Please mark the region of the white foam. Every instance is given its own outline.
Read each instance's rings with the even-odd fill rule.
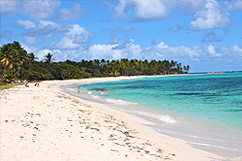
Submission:
[[[239,150],[235,148],[230,148],[222,146],[215,145],[211,144],[203,143],[189,142],[186,143],[197,145],[204,146],[214,147],[222,149],[225,149],[237,151]]]
[[[101,97],[98,97],[100,96],[95,95],[90,95],[91,97],[96,99]]]
[[[139,115],[153,118],[157,119],[163,122],[169,123],[170,124],[174,124],[178,122],[175,120],[175,119],[168,115],[159,115],[146,112],[142,111],[135,111],[133,112]]]
[[[119,99],[119,100],[107,98],[105,100],[108,102],[118,105],[137,105],[137,103],[130,102],[122,100]]]
[[[91,95],[93,93],[90,91],[88,91],[88,94]]]
[[[103,96],[107,95],[106,92],[102,92],[99,94]]]
[[[161,115],[153,114],[148,112],[140,111],[136,111],[126,110],[121,108],[113,107],[113,108],[126,112],[140,115],[141,116],[149,117],[152,118],[157,119],[163,122],[171,124],[171,125],[177,123],[177,121],[175,119],[168,115]]]

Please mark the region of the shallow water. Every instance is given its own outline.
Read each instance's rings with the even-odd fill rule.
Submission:
[[[221,155],[232,157],[237,157],[242,156],[242,72],[238,72],[236,73],[229,73],[222,75],[207,75],[193,76],[171,77],[151,78],[110,82],[98,83],[84,85],[80,85],[82,91],[96,99],[100,99],[108,103],[114,108],[134,114],[156,123],[156,125],[151,127],[159,132],[176,138],[185,140],[193,146],[206,150],[214,152]]]

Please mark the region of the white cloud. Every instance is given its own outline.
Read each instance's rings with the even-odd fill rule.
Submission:
[[[129,43],[122,45],[122,47],[118,46],[122,44],[120,44],[110,45],[112,44],[105,45],[97,44],[99,45],[94,45],[90,47],[88,52],[91,59],[99,59],[106,58],[104,59],[114,60],[128,57],[129,58],[138,59],[140,58],[141,60],[142,53],[141,55],[142,49],[139,45],[137,45],[133,44],[132,40],[131,43]]]
[[[64,24],[56,23],[52,21],[44,20],[39,21],[39,24],[33,22],[28,20],[18,20],[17,23],[19,25],[25,29],[25,32],[23,33],[24,39],[25,37],[25,42],[32,45],[37,43],[36,38],[44,37],[47,38],[58,35],[63,35],[65,36],[61,38],[59,42],[54,42],[50,43],[49,48],[52,49],[76,49],[80,47],[88,46],[91,42],[93,37],[94,37],[94,34],[86,30],[82,27],[77,24]]]
[[[64,21],[70,21],[78,19],[80,16],[85,14],[85,12],[82,8],[80,4],[76,3],[73,8],[74,9],[70,10],[66,8],[61,9],[60,12],[60,19]]]
[[[234,52],[235,54],[236,52],[236,56],[239,56],[237,57],[241,56],[242,58],[242,48],[238,47],[240,46],[234,45],[232,48]]]
[[[163,42],[159,43],[155,48],[161,48],[159,49],[169,48],[168,45],[167,45]]]
[[[39,28],[43,28],[47,26],[51,26],[52,28],[59,29],[61,28],[61,25],[55,22],[48,20],[40,20],[39,23],[40,23]]]
[[[45,55],[48,53],[53,54],[53,59],[54,57],[55,61],[59,61],[60,60],[56,60],[56,56],[57,57],[60,55],[62,55],[64,61],[65,59],[66,61],[67,57],[63,57],[63,55],[61,51],[60,50],[56,50],[42,49],[44,50],[40,50],[37,54],[37,58],[38,56],[39,60],[44,60],[45,59]]]
[[[72,26],[65,24],[59,24],[52,21],[42,20],[37,22],[39,23],[39,24],[32,22],[34,21],[24,20],[17,20],[16,22],[17,24],[25,29],[25,32],[22,34],[26,37],[42,37],[40,36],[51,37],[52,35],[61,34],[67,32],[72,28]]]
[[[19,0],[13,1],[6,0],[0,1],[1,5],[1,8],[0,13],[3,14],[10,15],[21,14],[29,16],[31,19],[38,20],[49,20],[54,18],[57,19],[64,21],[69,21],[78,19],[81,15],[86,15],[86,13],[82,8],[82,6],[78,3],[75,4],[72,9],[66,8],[61,8],[61,0],[33,0],[23,1]]]
[[[182,13],[185,14],[193,14],[199,10],[206,5],[206,0],[182,0],[177,2],[179,3],[179,4],[182,10]]]
[[[204,51],[200,48],[195,46],[196,47],[191,47],[191,48],[183,46],[174,47],[170,47],[163,42],[162,42],[153,48],[151,47],[145,48],[147,49],[142,49],[140,45],[136,44],[135,45],[133,40],[129,40],[126,44],[117,44],[113,45],[109,44],[97,44],[92,46],[87,49],[81,48],[74,50],[68,50],[64,51],[60,57],[64,57],[67,55],[72,56],[68,58],[76,61],[76,58],[93,59],[101,59],[114,60],[123,58],[136,59],[140,59],[142,60],[147,59],[149,60],[154,59],[158,60],[169,59],[190,60],[191,58],[195,60],[199,59],[200,55],[205,55]]]
[[[92,33],[86,30],[82,27],[81,27],[77,24],[72,24],[74,25],[69,25],[69,30],[65,33],[64,33],[66,36],[62,38],[59,42],[51,42],[49,46],[49,48],[54,49],[76,49],[82,47],[86,47],[91,43],[93,35]]]
[[[64,58],[73,60],[80,61],[80,58],[91,60],[89,59],[99,59],[114,60],[123,58],[136,59],[145,60],[143,59],[153,60],[151,59],[162,60],[166,59],[169,60],[175,60],[185,62],[204,62],[219,61],[225,60],[229,58],[233,60],[237,60],[242,59],[242,48],[236,45],[235,46],[221,47],[211,45],[202,47],[196,46],[191,47],[183,46],[169,46],[163,42],[160,43],[154,47],[148,47],[144,49],[138,44],[134,44],[133,39],[124,44],[113,44],[115,45],[107,44],[99,44],[93,45],[88,48],[81,47],[76,49],[64,50],[65,51],[57,50],[54,51],[62,51],[58,53],[56,52],[60,60],[65,60]],[[50,51],[50,50],[44,52],[46,53]]]
[[[213,45],[209,45],[208,48],[209,53],[211,54],[215,54],[216,53],[215,49]]]
[[[190,47],[184,46],[170,46],[164,43],[166,42],[161,42],[154,47],[148,47],[144,49],[138,44],[134,44],[134,40],[130,40],[123,44],[117,44],[113,45],[109,44],[99,44],[93,45],[88,48],[81,47],[76,49],[61,50],[55,49],[45,49],[40,51],[37,56],[43,59],[45,54],[49,52],[53,54],[55,61],[64,61],[67,59],[77,61],[84,59],[90,60],[97,59],[115,60],[123,58],[143,60],[145,59],[152,60],[174,60],[182,63],[182,65],[187,65],[188,63],[191,67],[194,66],[193,71],[206,71],[208,66],[213,70],[226,70],[229,64],[242,61],[242,47],[237,45],[222,47],[210,45],[201,47],[197,46]],[[236,69],[237,68],[242,65],[236,65]]]
[[[59,0],[51,1],[53,0],[45,0],[41,1],[37,0],[25,1],[17,1],[19,0],[13,1],[8,1],[2,0],[4,1],[0,1],[1,5],[1,14],[13,15],[16,14],[22,14],[27,15],[34,19],[40,20],[41,19],[47,19],[54,15],[55,12],[58,11],[59,8],[61,4],[61,1]]]
[[[23,44],[21,45],[27,52],[28,53],[32,53],[30,52],[37,53],[38,51],[38,49],[37,48],[33,46],[28,46]]]
[[[34,22],[27,20],[20,20],[22,19],[16,21],[16,22],[25,29],[27,30],[33,28],[37,27],[36,26]]]
[[[22,10],[25,14],[30,16],[31,18],[39,20],[42,19],[47,19],[54,14],[54,12],[58,10],[61,4],[61,1],[59,0],[51,1],[53,0],[46,0],[44,1],[23,1],[22,3],[23,7]]]
[[[92,45],[91,47],[87,48],[80,47],[80,48],[61,51],[60,53],[54,52],[56,53],[54,58],[57,58],[56,61],[60,61],[59,60],[63,61],[67,59],[67,58],[73,60],[79,61],[82,59],[89,59],[87,60],[94,59],[99,59],[114,60],[118,59],[125,58],[142,59],[142,49],[139,45],[135,44],[133,44],[133,41],[128,41],[130,42],[123,45],[119,44],[112,45],[110,44],[100,44]],[[49,50],[44,50],[39,53],[39,55],[44,55],[48,52],[52,52],[56,50],[51,50],[47,49]]]
[[[46,49],[39,51],[37,55],[37,57],[40,59],[38,60],[43,60],[45,55],[48,53],[52,53],[52,50]]]
[[[49,46],[49,48],[54,49],[65,49],[63,50],[70,49],[75,49],[80,47],[80,45],[73,42],[73,39],[67,37],[63,37],[59,42],[51,42]]]
[[[191,29],[194,30],[204,30],[217,28],[226,27],[232,24],[229,18],[229,13],[222,13],[220,10],[220,6],[216,0],[207,0],[207,2],[204,8],[200,10],[197,11],[194,16],[195,20],[191,22]]]
[[[226,10],[230,12],[235,11],[242,10],[242,1],[238,0],[239,1],[226,1],[225,3],[227,6]]]
[[[1,7],[0,14],[7,14],[12,15],[19,11],[19,7],[20,3],[19,1],[9,1],[1,0],[0,3]]]
[[[206,56],[209,57],[219,57],[219,53],[218,55],[215,48],[213,45],[208,45],[210,46],[205,46],[204,49],[206,53]]]
[[[175,0],[129,0],[119,0],[119,3],[114,7],[115,15],[114,13],[114,18],[131,18],[126,16],[132,16],[132,14],[133,12],[135,16],[132,18],[135,20],[142,20],[140,21],[146,20],[144,21],[150,20],[154,20],[154,19],[158,20],[163,19],[169,15],[170,15],[173,10],[176,6]]]
[[[115,47],[118,45],[106,45],[96,44],[98,45],[94,45],[89,48],[89,56],[91,59],[106,58],[113,59],[113,55],[115,57],[114,55],[117,55],[118,51],[117,53],[117,49],[116,51],[112,51],[113,47]]]
[[[136,5],[136,11],[137,17],[144,19],[155,18],[156,18],[160,19],[165,17],[169,14],[169,10],[167,8],[162,2],[163,1],[157,0],[137,0],[135,1]]]
[[[230,19],[230,11],[242,9],[242,4],[240,1],[235,3],[236,2],[228,2],[227,10],[225,10],[226,5],[221,5],[215,0],[183,0],[179,1],[175,0],[119,0],[117,4],[113,3],[111,8],[114,12],[110,16],[115,19],[118,18],[122,18],[133,21],[143,21],[162,20],[166,18],[179,9],[181,9],[182,14],[191,14],[194,16],[194,20],[190,22],[191,28],[193,30],[203,30],[226,27],[231,25],[232,23]],[[176,27],[172,30],[176,31],[181,28]]]
[[[192,47],[179,46],[177,47],[170,47],[163,42],[160,43],[153,48],[152,50],[155,50],[156,53],[160,53],[161,55],[165,55],[167,58],[172,59],[174,57],[181,57],[185,56],[187,58],[198,57],[203,54],[202,50],[198,46]]]
[[[74,36],[78,34],[87,33],[87,31],[82,27],[77,24],[70,25],[71,27],[71,28],[66,34],[66,35],[73,36]]]

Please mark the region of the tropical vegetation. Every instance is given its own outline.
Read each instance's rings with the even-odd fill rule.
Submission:
[[[166,60],[150,60],[152,61],[144,60],[145,61],[134,59],[128,60],[130,59],[125,58],[118,60],[108,60],[100,59],[88,60],[80,59],[80,62],[76,62],[70,60],[55,62],[54,63],[53,54],[47,52],[43,61],[38,61],[38,59],[34,53],[28,53],[18,42],[14,41],[13,43],[6,44],[0,47],[0,82],[14,82],[25,79],[32,80],[52,80],[56,79],[60,80],[67,79],[75,79],[95,77],[112,77],[123,76],[146,75],[154,75],[177,74],[183,74],[189,72],[189,65],[182,67],[181,63],[173,60],[170,61]]]

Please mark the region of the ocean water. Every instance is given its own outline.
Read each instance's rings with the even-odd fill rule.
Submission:
[[[203,75],[185,76],[169,77],[147,78],[109,82],[97,83],[84,85],[80,85],[81,90],[87,93],[94,98],[98,98],[110,103],[110,105],[114,108],[134,114],[156,123],[157,124],[150,127],[162,133],[176,138],[185,140],[193,146],[209,151],[212,150],[216,153],[235,159],[237,158],[241,159],[242,153],[242,72],[233,72],[220,75]]]

